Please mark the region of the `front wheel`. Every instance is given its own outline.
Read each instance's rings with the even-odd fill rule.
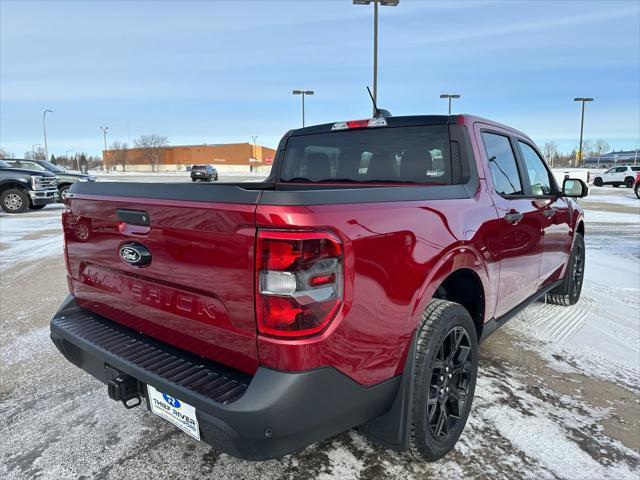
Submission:
[[[585,248],[583,236],[579,233],[576,233],[573,247],[570,255],[569,262],[563,283],[554,289],[546,295],[547,301],[554,304],[566,306],[574,305],[579,300],[583,283],[585,264]]]
[[[429,461],[435,461],[443,457],[453,448],[460,436],[466,423],[473,399],[476,381],[478,364],[478,340],[474,324],[467,310],[459,304],[443,300],[435,299],[430,302],[423,314],[419,328],[416,349],[410,449],[413,454]]]
[[[59,187],[59,192],[58,201],[62,203],[63,202],[64,202],[68,195],[70,186],[69,185],[66,185]]]
[[[602,187],[603,185],[603,180],[600,178],[595,178],[593,184],[597,187]]]
[[[6,213],[24,213],[28,208],[30,203],[28,194],[24,190],[16,188],[11,188],[4,191],[0,195],[0,206]]]

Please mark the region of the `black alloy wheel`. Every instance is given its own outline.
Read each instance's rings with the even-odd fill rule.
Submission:
[[[462,327],[454,327],[446,335],[441,344],[434,362],[427,402],[427,414],[429,429],[434,438],[440,442],[459,426],[468,399],[469,387],[471,381],[472,357],[471,343],[468,332]]]
[[[473,399],[476,381],[479,357],[478,350],[478,337],[475,325],[467,309],[460,304],[442,299],[432,299],[424,311],[416,333],[416,349],[414,365],[410,444],[409,449],[412,454],[428,461],[435,461],[446,455],[455,445],[461,435],[469,415]]]
[[[577,300],[579,299],[583,283],[585,262],[584,242],[579,242],[574,245],[574,250],[572,272],[571,298]]]
[[[573,246],[571,252],[564,280],[560,285],[545,295],[548,302],[558,305],[568,306],[573,305],[579,301],[583,284],[585,268],[585,256],[586,252],[585,248],[584,239],[581,233],[576,232]]]

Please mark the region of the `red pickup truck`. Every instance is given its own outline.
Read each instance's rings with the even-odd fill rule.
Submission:
[[[571,306],[580,296],[585,261],[583,212],[572,198],[587,195],[587,186],[579,179],[565,179],[560,189],[535,145],[525,134],[491,121],[467,115],[394,117],[378,115],[371,119],[313,126],[288,132],[280,142],[270,175],[264,182],[204,184],[77,183],[71,187],[63,218],[69,296],[51,321],[51,338],[65,358],[108,385],[108,396],[130,408],[145,402],[148,409],[219,450],[250,460],[278,457],[354,427],[390,448],[408,449],[427,460],[438,460],[454,446],[468,418],[476,382],[479,343],[530,303],[544,295],[552,302]]]

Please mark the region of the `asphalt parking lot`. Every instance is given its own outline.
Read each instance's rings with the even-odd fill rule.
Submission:
[[[526,478],[637,479],[640,475],[640,209],[640,203],[629,189],[601,188],[582,201],[586,211],[587,268],[582,298],[575,307],[565,308],[537,302],[482,344],[478,385],[469,423],[454,451],[440,462],[430,464],[378,447],[353,430],[280,459],[257,463],[241,461],[210,449],[140,407],[130,411],[107,398],[106,387],[65,361],[48,338],[48,322],[67,293],[60,224],[60,204],[19,215],[0,214],[0,412],[4,420],[0,425],[0,477],[10,479],[115,478],[288,478],[297,479],[352,478],[370,479],[467,478],[507,479]],[[170,181],[190,181],[186,175],[169,175]],[[135,175],[135,181],[152,181],[158,177]]]

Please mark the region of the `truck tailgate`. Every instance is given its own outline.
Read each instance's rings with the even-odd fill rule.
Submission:
[[[100,185],[87,194],[74,188],[63,217],[70,289],[80,306],[159,340],[249,373],[254,373],[257,368],[256,334],[254,300],[254,274],[255,210],[259,192],[235,192],[228,189],[236,187],[204,185],[200,188],[188,184],[189,191],[183,190],[182,185],[152,185],[129,184],[128,190],[121,184]],[[120,251],[127,244],[150,253],[150,264],[142,266],[130,263]],[[124,193],[128,196],[116,196],[102,192]],[[230,197],[235,203],[226,203]]]

